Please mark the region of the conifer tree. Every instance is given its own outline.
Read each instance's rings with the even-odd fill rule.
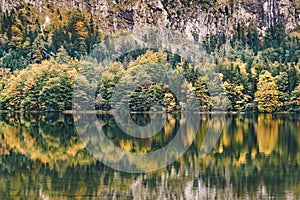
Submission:
[[[55,59],[58,64],[65,64],[69,63],[69,62],[71,59],[67,52],[63,46],[61,46],[58,50],[57,55],[56,53]]]

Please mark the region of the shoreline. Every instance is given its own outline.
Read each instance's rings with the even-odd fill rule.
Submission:
[[[113,115],[118,111],[112,110],[98,110],[78,111],[71,110],[59,111],[35,111],[19,110],[15,111],[5,110],[0,110],[0,113],[38,113],[36,114],[43,113],[50,113],[69,114],[77,114],[75,113],[82,114],[109,114]],[[295,114],[300,113],[300,112],[294,111],[283,111],[277,112],[267,113],[252,111],[188,111],[184,113],[188,113],[207,114]],[[164,113],[171,114],[179,114],[183,112],[179,111],[170,112],[152,111],[133,111],[129,113],[132,114],[160,114]]]

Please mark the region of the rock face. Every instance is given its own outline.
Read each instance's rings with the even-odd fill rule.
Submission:
[[[223,33],[228,36],[231,36],[238,26],[243,27],[250,27],[256,29],[260,35],[265,35],[267,29],[281,22],[285,24],[287,33],[300,25],[300,1],[298,0],[220,0],[209,1],[201,0],[205,3],[198,3],[201,1],[173,0],[169,1],[165,0],[62,0],[52,0],[48,1],[42,0],[26,0],[22,1],[10,0],[1,0],[2,10],[10,9],[19,5],[25,2],[32,4],[41,12],[47,12],[47,4],[50,3],[62,9],[76,9],[81,11],[88,10],[100,20],[103,29],[109,31],[114,31],[122,29],[131,30],[137,27],[146,26],[165,27],[180,31],[186,34],[188,38],[200,41],[209,35],[213,35]]]

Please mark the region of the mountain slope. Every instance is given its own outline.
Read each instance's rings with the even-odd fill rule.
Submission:
[[[54,9],[65,10],[75,10],[91,12],[99,21],[100,28],[106,32],[111,32],[119,30],[131,30],[134,28],[147,25],[158,27],[165,27],[184,32],[188,37],[201,41],[205,36],[223,33],[227,36],[232,36],[235,30],[240,27],[257,30],[258,34],[262,36],[266,34],[267,29],[280,23],[284,23],[287,32],[290,32],[300,25],[300,2],[296,0],[249,0],[245,1],[237,0],[223,0],[211,1],[203,0],[199,1],[187,0],[164,1],[158,0],[142,0],[140,1],[134,0],[66,0],[62,1],[56,0],[47,1],[41,0],[20,1],[8,0],[2,0],[1,4],[2,10],[6,10],[15,7],[15,8],[25,3],[32,4],[37,10],[45,15]]]

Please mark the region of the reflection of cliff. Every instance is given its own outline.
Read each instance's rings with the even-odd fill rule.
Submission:
[[[279,127],[281,121],[277,119],[272,119],[272,114],[267,114],[269,115],[259,115],[258,117],[258,121],[255,127],[256,128],[257,140],[258,144],[259,152],[263,153],[266,155],[270,155],[274,149],[278,141]]]

